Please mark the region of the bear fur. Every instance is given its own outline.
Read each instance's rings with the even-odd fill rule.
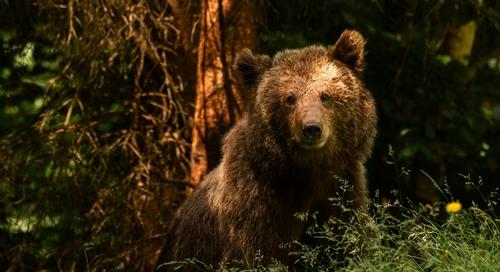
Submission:
[[[226,135],[223,141],[223,157],[221,163],[207,175],[200,185],[178,210],[168,231],[165,244],[158,264],[193,257],[206,263],[215,264],[236,259],[252,260],[258,250],[266,258],[275,258],[284,262],[289,262],[286,250],[279,248],[280,243],[304,239],[305,223],[300,221],[294,216],[297,212],[316,211],[323,215],[340,217],[340,210],[327,199],[340,191],[339,177],[349,182],[353,189],[344,199],[356,209],[365,209],[367,204],[367,188],[364,163],[370,156],[376,132],[376,115],[375,102],[361,79],[363,70],[365,41],[359,32],[346,29],[332,47],[312,46],[295,50],[284,50],[273,57],[254,55],[247,48],[238,54],[234,67],[242,87],[255,93],[255,99],[249,110]]]

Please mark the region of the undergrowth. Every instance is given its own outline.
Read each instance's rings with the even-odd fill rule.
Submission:
[[[305,234],[311,238],[307,244],[297,241],[281,244],[282,250],[288,250],[295,261],[291,266],[284,265],[275,260],[270,264],[266,264],[265,257],[258,253],[253,261],[234,261],[228,264],[220,264],[216,267],[205,264],[195,259],[187,259],[181,262],[164,263],[181,272],[185,266],[194,267],[200,271],[243,271],[252,272],[267,271],[271,272],[286,271],[464,271],[500,271],[500,221],[495,213],[498,197],[498,190],[494,190],[487,195],[480,193],[486,205],[486,209],[481,209],[474,203],[469,207],[465,208],[454,198],[446,180],[441,187],[429,176],[430,180],[442,194],[442,202],[431,205],[413,204],[409,201],[397,200],[380,200],[376,193],[368,211],[357,211],[349,208],[349,203],[342,198],[351,189],[347,180],[337,178],[340,185],[340,193],[330,199],[333,205],[337,205],[344,214],[341,219],[331,217],[325,222],[317,222],[318,214],[313,212],[296,214],[297,219],[310,223]],[[463,175],[465,182],[479,191],[482,184],[481,177],[475,183],[470,175]],[[411,174],[404,169],[396,169],[402,176]],[[398,168],[394,162],[388,162]]]
[[[446,215],[443,222],[440,205],[430,206],[422,206],[418,208],[406,208],[397,203],[385,203],[376,206],[374,214],[368,215],[359,213],[349,222],[331,219],[324,225],[313,227],[308,233],[320,241],[319,245],[311,246],[295,242],[299,246],[299,250],[291,253],[297,258],[296,265],[307,271],[500,271],[500,242],[499,221],[486,212],[474,206]],[[398,215],[393,215],[396,210]]]
[[[476,206],[446,212],[441,204],[429,205],[407,208],[396,201],[374,204],[371,213],[352,212],[351,220],[345,221],[333,218],[322,224],[315,222],[307,229],[307,235],[313,237],[313,246],[296,241],[282,245],[284,250],[289,249],[295,260],[294,267],[287,267],[277,262],[266,266],[260,253],[252,262],[236,262],[216,268],[192,259],[173,265],[182,269],[186,265],[193,265],[202,271],[366,271],[500,271],[500,222],[492,213],[480,209]],[[304,220],[314,218],[316,214],[299,214],[298,218]]]

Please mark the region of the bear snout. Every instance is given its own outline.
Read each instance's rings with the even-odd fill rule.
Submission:
[[[322,121],[325,116],[320,112],[316,109],[309,109],[304,112],[299,123],[300,140],[299,142],[302,148],[308,150],[316,150],[322,148],[326,142],[328,135],[328,129]]]
[[[321,123],[316,121],[311,121],[305,123],[302,128],[302,133],[305,138],[308,142],[314,142],[318,139],[319,139],[322,133],[322,130]]]

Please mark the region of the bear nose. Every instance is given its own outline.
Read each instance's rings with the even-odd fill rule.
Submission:
[[[321,124],[318,122],[309,122],[305,124],[304,125],[302,131],[303,135],[309,140],[313,140],[318,138],[321,134],[322,133]]]

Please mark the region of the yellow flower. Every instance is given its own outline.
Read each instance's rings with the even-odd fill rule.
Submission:
[[[447,213],[455,213],[459,212],[462,208],[462,204],[458,201],[453,201],[449,203],[448,203],[445,208]]]

